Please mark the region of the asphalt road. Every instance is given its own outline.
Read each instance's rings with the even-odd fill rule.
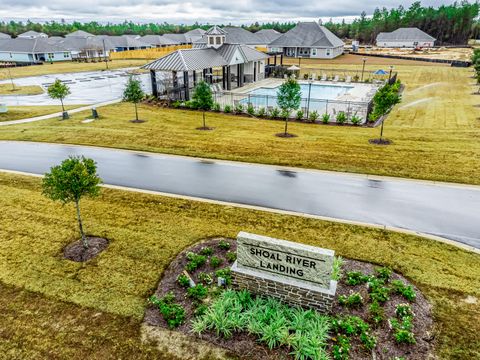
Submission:
[[[0,141],[0,169],[12,170],[44,175],[51,166],[59,163],[69,155],[83,155],[97,160],[99,173],[106,184],[156,191],[174,194],[298,212],[334,218],[396,227],[439,236],[458,241],[476,248],[480,248],[480,188],[455,186],[445,184],[441,185],[397,179],[372,180],[363,176],[298,169],[294,170],[271,166],[204,160],[183,157],[87,147],[36,143],[8,142]]]
[[[129,75],[126,68],[121,70],[99,71],[58,74],[45,75],[28,77],[14,79],[14,83],[20,86],[35,85],[41,86],[45,91],[42,95],[16,95],[0,96],[0,103],[4,103],[10,106],[58,105],[60,101],[49,98],[46,90],[57,78],[69,86],[71,93],[63,102],[67,105],[87,105],[114,100],[122,97],[124,87]],[[143,88],[145,92],[151,93],[151,86],[149,74],[143,74],[138,76],[142,83]],[[10,83],[10,80],[5,80],[0,83]]]

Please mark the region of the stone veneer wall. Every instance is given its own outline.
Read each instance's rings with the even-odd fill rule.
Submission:
[[[335,298],[336,282],[332,281],[331,289],[314,289],[306,287],[301,287],[279,281],[270,278],[258,277],[238,270],[235,265],[232,269],[232,285],[234,289],[241,290],[245,289],[254,294],[270,296],[276,298],[285,303],[291,305],[314,309],[322,313],[327,314],[331,312],[333,302]]]

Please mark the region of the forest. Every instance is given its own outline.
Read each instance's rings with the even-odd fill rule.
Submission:
[[[422,6],[420,1],[414,3],[408,8],[400,7],[389,9],[376,9],[373,14],[369,16],[364,12],[351,23],[329,21],[323,24],[342,39],[355,39],[367,44],[374,43],[378,33],[392,31],[400,27],[417,27],[436,38],[438,45],[461,45],[466,44],[470,38],[480,38],[479,5],[477,1],[471,3],[464,0],[450,5],[443,5],[437,8]],[[46,33],[50,36],[61,36],[77,30],[83,30],[96,35],[104,34],[109,35],[135,34],[142,35],[150,34],[183,33],[196,28],[208,29],[211,25],[207,24],[178,25],[165,23],[135,23],[131,21],[125,21],[121,23],[109,23],[103,24],[95,21],[83,23],[78,22],[54,21],[43,23],[9,21],[11,22],[0,22],[0,31],[14,36],[29,30]],[[261,23],[257,22],[249,25],[241,25],[246,29],[254,32],[263,29],[274,29],[280,32],[285,32],[294,27],[295,22],[277,22]]]

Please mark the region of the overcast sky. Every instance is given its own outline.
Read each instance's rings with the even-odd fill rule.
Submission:
[[[0,0],[0,20],[16,19],[46,20],[57,20],[64,19],[68,21],[76,20],[81,21],[120,22],[126,19],[138,22],[162,22],[190,24],[196,22],[248,24],[253,22],[314,20],[321,18],[327,21],[330,17],[340,20],[344,17],[347,21],[357,16],[364,10],[370,15],[376,7],[396,7],[400,5],[407,7],[414,1],[406,0],[279,0],[202,0],[196,1],[152,0],[10,0]],[[423,5],[439,6],[443,4],[450,4],[454,1],[434,0],[423,0]]]

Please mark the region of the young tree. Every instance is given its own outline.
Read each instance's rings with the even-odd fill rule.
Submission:
[[[301,90],[300,86],[294,77],[290,77],[282,84],[277,92],[277,102],[278,106],[282,109],[282,113],[288,114],[299,109],[301,102]],[[284,137],[288,137],[288,120],[289,116],[284,116],[285,120]]]
[[[194,101],[197,108],[202,110],[203,114],[203,127],[197,129],[203,130],[207,130],[211,129],[206,126],[205,112],[212,108],[214,103],[212,93],[211,87],[204,81],[200,81],[196,86],[193,93],[192,100]]]
[[[96,171],[96,163],[91,159],[83,157],[70,157],[63,161],[60,165],[52,167],[49,173],[45,174],[43,181],[43,194],[54,201],[59,201],[65,204],[72,202],[75,204],[79,228],[84,249],[88,249],[88,241],[83,229],[79,203],[81,198],[85,196],[94,197],[99,194],[101,180]]]
[[[145,95],[142,89],[140,80],[136,79],[131,75],[125,87],[123,95],[123,100],[125,101],[134,103],[135,107],[135,112],[136,118],[133,122],[144,122],[138,119],[138,114],[137,104],[143,99]]]
[[[48,87],[47,91],[50,98],[55,99],[59,99],[61,102],[62,108],[62,112],[65,114],[65,110],[63,101],[70,93],[70,89],[67,84],[62,83],[58,78],[52,85]],[[65,115],[64,116],[65,119]]]

